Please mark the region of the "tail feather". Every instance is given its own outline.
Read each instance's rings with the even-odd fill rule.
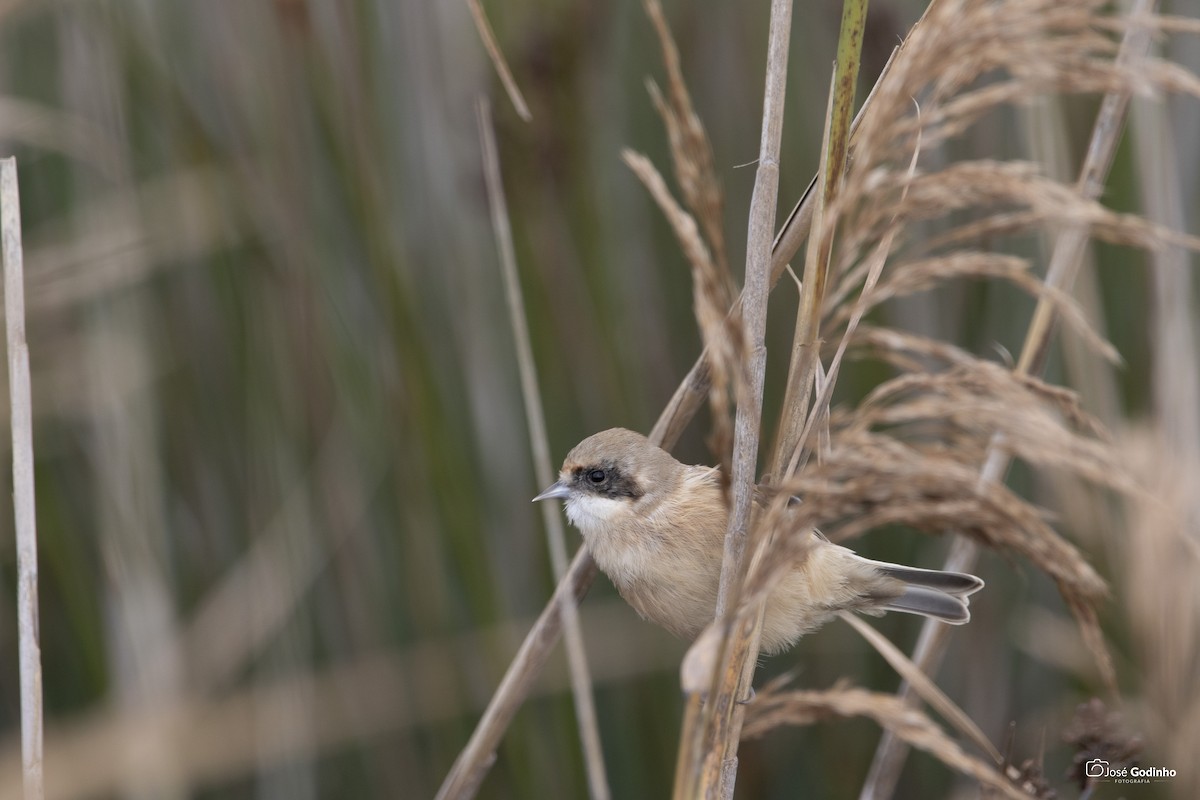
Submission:
[[[873,565],[886,576],[903,582],[907,585],[901,595],[890,599],[882,605],[884,609],[916,614],[937,619],[950,624],[962,625],[970,620],[969,596],[984,587],[984,582],[976,576],[964,573],[923,569],[873,561]]]
[[[966,599],[933,589],[909,585],[899,597],[891,599],[881,607],[886,610],[898,611],[916,614],[937,619],[950,624],[961,625],[970,621],[970,613]]]
[[[883,562],[871,561],[873,565],[886,575],[914,586],[931,589],[957,596],[965,597],[983,588],[984,582],[976,576],[964,573],[916,568]]]

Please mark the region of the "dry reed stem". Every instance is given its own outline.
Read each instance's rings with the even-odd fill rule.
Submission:
[[[808,404],[814,372],[820,360],[819,329],[828,266],[828,252],[822,244],[822,232],[827,230],[826,215],[830,212],[828,164],[835,89],[838,85],[833,75],[828,97],[820,160],[821,166],[817,178],[817,200],[813,215],[813,224],[818,234],[809,237],[805,256],[804,279],[798,282],[800,294],[779,427],[769,461],[770,479],[777,480],[782,474],[803,422],[808,417]],[[824,251],[826,257],[822,260],[820,254]]]
[[[792,476],[804,460],[809,436],[815,425],[819,426],[828,444],[819,450],[819,455],[829,451],[829,405],[844,356],[862,318],[872,305],[876,287],[894,239],[899,234],[899,225],[893,221],[876,248],[864,262],[866,274],[862,289],[851,313],[842,336],[827,373],[820,373],[821,382],[817,389],[817,397],[798,435],[790,438],[792,451],[782,451],[776,455],[780,459],[788,458],[786,469],[779,471],[786,476]],[[909,170],[910,179],[915,171],[921,145],[919,141],[913,152]],[[814,358],[816,369],[820,372],[820,358]],[[901,203],[906,198],[906,193],[901,194]]]
[[[850,149],[850,131],[866,20],[867,0],[844,0],[836,62],[830,91],[822,149],[822,174],[819,204],[816,209],[817,236],[810,238],[790,360],[780,424],[770,462],[772,475],[779,476],[795,449],[809,415],[808,403],[819,354],[820,325],[828,280],[830,255],[837,223],[836,214],[826,221],[840,188]]]
[[[539,389],[539,385],[519,282],[512,236],[490,108],[486,98],[480,98],[477,105],[485,180],[516,351],[527,423],[538,486],[548,486],[554,479],[555,471],[552,465]],[[570,668],[572,691],[591,798],[604,800],[611,795],[606,777],[603,754],[591,689],[592,685],[577,607],[569,598],[563,598],[564,639]],[[567,571],[568,561],[561,513],[553,504],[543,503],[541,509],[555,578],[560,581]]]
[[[698,409],[702,400],[712,388],[712,376],[708,353],[702,351],[676,390],[649,437],[653,439],[660,438],[674,441]],[[781,227],[772,245],[770,285],[772,290],[796,253],[806,240],[811,229],[818,188],[818,176],[814,176]],[[877,88],[888,73],[899,51],[899,47],[893,51],[878,80],[854,119],[851,128],[851,142],[855,143],[861,120],[870,107]],[[739,295],[729,313],[740,313],[743,296]]]
[[[484,45],[485,49],[510,100],[521,119],[526,122],[532,121],[532,116],[527,104],[514,79],[502,52],[499,47],[490,23],[482,6],[480,0],[467,0],[474,23]]]
[[[765,334],[779,179],[779,164],[791,26],[792,0],[771,0],[760,147],[753,192],[750,203],[742,313],[745,343],[744,385],[739,385],[734,428],[729,514],[716,606],[718,619],[735,602],[742,577],[756,482],[766,361]],[[744,709],[734,701],[746,688],[758,652],[757,625],[741,626],[726,642],[726,658],[714,691],[709,693],[700,725],[681,731],[680,755],[686,780],[675,787],[677,796],[684,787],[695,786],[683,796],[732,798],[737,772],[737,752]]]
[[[17,598],[21,732],[25,797],[29,800],[40,800],[44,795],[43,757],[43,700],[38,601],[38,572],[31,387],[29,357],[25,327],[24,278],[18,179],[15,158],[0,159],[0,234],[4,272],[4,284],[13,463],[13,494],[17,555]]]
[[[852,687],[840,686],[824,691],[764,692],[751,702],[746,731],[747,738],[758,737],[781,725],[806,725],[832,718],[866,716],[876,721],[880,726],[906,742],[931,754],[953,769],[975,779],[985,786],[1015,800],[1029,800],[1030,795],[988,764],[966,753],[924,714],[893,695],[875,693]]]
[[[596,577],[597,568],[586,548],[581,547],[549,602],[523,641],[475,728],[469,741],[457,758],[436,796],[440,800],[473,797],[495,759],[500,740],[548,659],[557,641],[563,623],[562,608],[564,602],[579,603]]]

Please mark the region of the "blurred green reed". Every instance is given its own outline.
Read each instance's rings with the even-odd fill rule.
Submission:
[[[666,166],[665,136],[642,81],[662,71],[653,36],[639,4],[528,2],[487,8],[535,118],[524,125],[502,98],[463,2],[62,1],[0,8],[0,137],[21,168],[35,409],[48,788],[71,786],[77,797],[427,797],[435,791],[531,620],[554,585],[530,500],[536,490],[482,183],[473,102],[483,92],[494,97],[505,182],[555,458],[591,431],[618,425],[646,430],[698,352],[688,270],[665,224],[617,154],[630,144]],[[1064,615],[1050,584],[992,557],[972,625],[958,635],[941,683],[997,742],[1016,719],[1014,760],[1037,756],[1044,738],[1048,775],[1056,781],[1070,760],[1055,733],[1097,683],[1027,646],[1029,616],[1008,611],[1028,599]],[[664,796],[671,782],[681,705],[675,669],[684,646],[637,620],[601,578],[583,606],[609,777],[616,797]],[[740,264],[757,141],[766,4],[667,4],[688,81],[711,138],[725,186],[731,261]],[[790,731],[744,746],[739,797],[856,796],[879,733],[859,720]],[[562,664],[516,719],[481,797],[579,797],[586,789]],[[790,205],[814,172],[840,3],[797,8],[780,195]],[[1147,411],[1150,297],[1140,253],[1098,247],[1097,314],[1127,362],[1116,374],[1116,417]],[[970,284],[904,303],[891,322],[937,332],[978,352],[1017,347],[1033,303],[1004,288]],[[881,691],[894,689],[896,677],[844,626],[832,626],[765,666],[761,679],[794,668],[803,684],[822,688],[843,676]],[[248,708],[249,725],[195,723],[196,741],[138,722],[84,762],[68,762],[67,737],[96,724],[190,700],[216,703],[233,698]],[[0,513],[0,724],[6,780],[19,756],[11,506]],[[863,80],[867,87],[922,6],[877,0],[873,7]],[[794,293],[785,280],[772,303],[766,418],[778,407]],[[858,544],[876,558],[937,565],[946,543],[886,530]],[[1178,108],[1185,221],[1195,224],[1196,109]],[[948,772],[919,754],[907,768],[899,796],[951,791]],[[1003,158],[1028,121],[1012,114],[968,143]],[[1138,208],[1136,164],[1125,148],[1105,202]],[[1070,102],[1062,125],[1073,166],[1095,104]],[[1138,692],[1139,666],[1123,621],[1109,630],[1129,692]],[[163,772],[114,768],[140,729]],[[319,682],[332,669],[382,658],[372,681]],[[842,400],[869,389],[878,371],[846,366]],[[889,617],[877,624],[900,645],[910,648],[918,623]],[[677,451],[684,460],[707,461],[701,419]],[[285,693],[267,691],[281,680],[308,676]]]

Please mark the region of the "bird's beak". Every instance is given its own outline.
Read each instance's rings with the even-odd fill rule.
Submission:
[[[564,499],[568,497],[570,493],[569,487],[560,481],[553,484],[537,496],[533,498],[532,502],[534,502],[551,499]]]

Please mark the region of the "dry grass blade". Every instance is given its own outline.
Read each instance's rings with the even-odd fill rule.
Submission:
[[[901,651],[885,637],[860,618],[851,613],[843,612],[840,616],[880,653],[888,662],[917,692],[928,704],[998,764],[1003,763],[1003,757],[970,717],[955,703]]]
[[[34,454],[32,436],[32,397],[28,348],[25,333],[24,279],[19,196],[16,162],[12,157],[0,160],[0,242],[2,248],[10,397],[13,464],[13,493],[17,554],[17,597],[21,731],[25,798],[40,800],[44,795],[43,756],[43,699],[38,602],[38,575],[34,480]]]
[[[480,0],[467,0],[475,26],[505,90],[519,116],[526,122],[531,122],[532,116],[527,104],[514,79],[502,52],[499,47],[490,23],[482,7]]]
[[[486,100],[481,98],[477,106],[485,178],[516,349],[527,421],[539,486],[548,486],[554,478],[537,376],[521,292],[490,108]],[[561,605],[564,624],[564,635],[571,675],[572,690],[591,796],[600,800],[610,796],[592,693],[590,677],[577,606],[565,597]],[[543,503],[541,507],[555,576],[558,581],[566,574],[568,562],[561,514],[555,506]]]
[[[745,735],[749,738],[761,736],[781,725],[808,725],[828,719],[867,716],[909,744],[930,753],[951,768],[1010,798],[1028,800],[1029,795],[984,761],[969,755],[926,716],[895,696],[869,692],[858,688],[836,687],[832,690],[760,694],[749,706]]]

